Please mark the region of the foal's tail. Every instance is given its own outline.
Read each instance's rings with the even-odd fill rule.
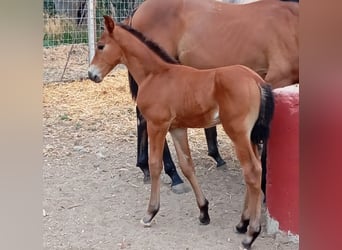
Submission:
[[[262,86],[261,84],[261,101],[259,115],[257,120],[252,130],[251,137],[251,139],[254,144],[258,144],[263,143],[268,140],[270,129],[270,124],[273,117],[274,109],[274,98],[272,90],[271,85],[267,84],[263,84]]]

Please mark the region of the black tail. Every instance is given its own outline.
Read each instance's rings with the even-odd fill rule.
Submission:
[[[269,136],[270,130],[270,124],[273,117],[274,109],[274,98],[272,90],[271,85],[267,84],[263,84],[261,87],[261,101],[259,115],[257,120],[252,130],[251,137],[251,139],[254,144],[258,144],[266,142]]]

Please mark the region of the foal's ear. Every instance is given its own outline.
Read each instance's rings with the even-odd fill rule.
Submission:
[[[104,17],[105,21],[105,27],[108,32],[111,33],[113,32],[115,25],[114,21],[113,20],[110,16],[105,15]]]

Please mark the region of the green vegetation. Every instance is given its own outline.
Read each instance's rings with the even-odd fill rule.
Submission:
[[[67,121],[71,121],[72,119],[67,115],[69,114],[64,114],[59,116],[61,120]]]
[[[44,29],[43,46],[54,46],[63,44],[86,43],[88,42],[87,30],[87,26],[78,26],[73,22],[65,17],[58,16],[50,17],[45,18]]]

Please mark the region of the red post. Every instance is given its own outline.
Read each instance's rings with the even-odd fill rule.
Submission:
[[[267,155],[267,175],[266,198],[268,211],[271,218],[279,222],[279,229],[283,231],[289,231],[294,234],[299,234],[299,85],[293,85],[286,87],[274,90],[275,98],[275,111],[273,120],[271,125],[271,129]]]

